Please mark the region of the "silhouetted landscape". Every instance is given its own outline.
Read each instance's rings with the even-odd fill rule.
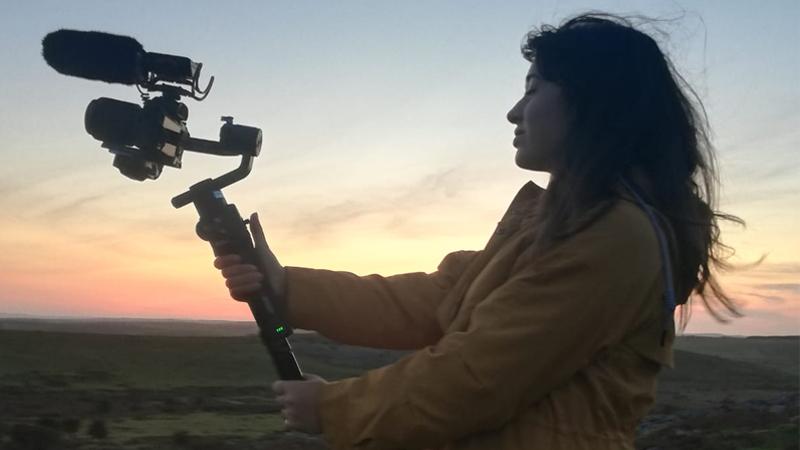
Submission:
[[[273,398],[270,384],[276,377],[272,365],[255,332],[255,325],[248,322],[144,320],[53,320],[0,318],[0,449],[327,449],[321,438],[283,430],[280,408]],[[800,376],[800,336],[756,337],[678,336],[675,349],[676,369],[663,371],[659,383],[658,403],[637,430],[637,449],[734,449],[739,450],[798,449],[798,428]],[[360,375],[364,371],[391,363],[409,352],[386,351],[337,344],[315,333],[298,333],[290,339],[303,371],[331,380]]]

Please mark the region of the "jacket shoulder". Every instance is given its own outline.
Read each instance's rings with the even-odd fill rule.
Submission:
[[[606,211],[585,228],[574,235],[566,239],[563,245],[575,247],[576,251],[591,253],[592,258],[609,264],[626,266],[628,270],[635,273],[660,271],[660,262],[658,237],[647,215],[636,205],[624,199],[617,199],[608,207]]]

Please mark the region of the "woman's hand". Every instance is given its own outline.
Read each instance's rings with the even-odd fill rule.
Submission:
[[[253,213],[250,218],[250,230],[253,237],[257,255],[266,273],[262,274],[255,265],[242,263],[240,255],[225,255],[217,257],[214,261],[214,266],[221,271],[231,295],[235,300],[246,301],[246,295],[261,291],[265,275],[267,282],[279,297],[285,293],[285,271],[267,244],[257,213]]]
[[[318,434],[322,432],[318,406],[320,390],[328,382],[317,375],[305,374],[305,380],[297,381],[278,380],[272,384],[272,388],[276,395],[276,399],[283,407],[281,412],[287,429],[292,429],[311,434]]]

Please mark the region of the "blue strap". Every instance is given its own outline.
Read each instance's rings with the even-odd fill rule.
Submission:
[[[672,274],[672,268],[666,236],[658,222],[651,206],[645,202],[637,192],[621,177],[621,182],[632,194],[641,208],[646,212],[656,232],[658,238],[665,283],[666,287],[665,290],[663,312],[664,310],[663,330],[661,340],[661,344],[663,347],[668,330],[673,326],[673,316],[676,306],[676,302]]]

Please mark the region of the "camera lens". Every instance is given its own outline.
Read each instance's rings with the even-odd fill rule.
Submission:
[[[117,154],[114,159],[113,166],[118,168],[121,173],[129,178],[139,181],[143,181],[146,179],[156,179],[160,176],[163,166],[157,162],[149,161],[139,158],[122,154]]]
[[[117,145],[135,145],[138,137],[142,112],[142,108],[137,104],[125,102],[108,98],[98,98],[88,104],[85,114],[85,130],[96,139],[105,143]]]

